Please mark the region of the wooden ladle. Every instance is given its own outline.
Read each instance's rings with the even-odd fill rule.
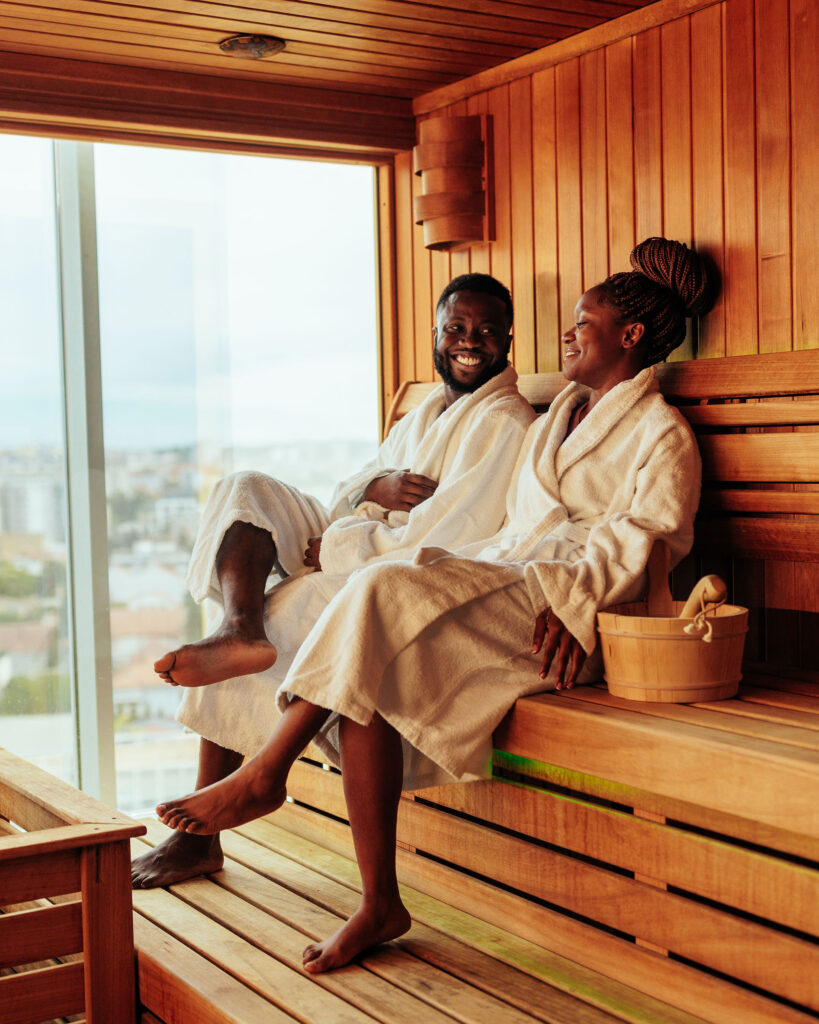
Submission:
[[[668,546],[663,541],[655,541],[650,554],[647,566],[649,579],[648,597],[647,602],[649,617],[675,618],[674,605],[668,583],[670,554]],[[701,578],[693,588],[679,615],[680,618],[692,618],[706,605],[719,603],[725,600],[727,595],[727,588],[723,580],[717,575],[710,574]]]

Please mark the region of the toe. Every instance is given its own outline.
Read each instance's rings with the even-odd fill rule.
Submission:
[[[155,672],[160,673],[169,671],[174,665],[176,658],[176,652],[168,652],[154,663],[154,668]]]

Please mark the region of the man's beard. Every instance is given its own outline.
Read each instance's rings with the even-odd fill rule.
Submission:
[[[504,353],[493,363],[487,366],[483,372],[470,383],[461,382],[454,376],[448,359],[434,347],[433,352],[434,367],[444,383],[453,391],[464,393],[473,393],[495,376],[504,370],[508,364],[508,353]]]

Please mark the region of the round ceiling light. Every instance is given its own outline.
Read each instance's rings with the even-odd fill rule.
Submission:
[[[286,41],[277,37],[258,35],[235,35],[222,40],[219,44],[219,48],[224,52],[239,57],[251,59],[257,59],[280,52],[286,47]]]

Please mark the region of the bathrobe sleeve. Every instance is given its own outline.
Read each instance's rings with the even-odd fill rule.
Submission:
[[[674,424],[658,438],[648,459],[637,469],[634,493],[629,507],[591,527],[582,557],[576,561],[537,561],[537,554],[525,565],[524,574],[533,607],[540,609],[551,608],[589,655],[596,645],[596,614],[598,610],[623,601],[635,599],[635,593],[641,582],[651,547],[656,539],[663,539],[670,547],[673,566],[690,550],[693,540],[693,522],[699,498],[701,467],[699,453],[691,431],[685,424]]]
[[[418,431],[420,425],[416,422],[423,411],[419,408],[410,412],[397,423],[379,447],[374,458],[357,472],[337,485],[330,502],[330,514],[332,519],[347,516],[354,512],[364,491],[370,482],[380,476],[406,468],[411,457],[412,435]]]
[[[320,556],[323,572],[344,575],[377,561],[391,561],[409,558],[421,547],[432,546],[453,550],[494,534],[504,520],[506,494],[525,433],[534,416],[530,406],[516,394],[495,402],[491,408],[476,412],[451,461],[432,496],[408,513],[392,513],[385,519],[383,509],[374,504],[367,519],[367,502],[357,514],[336,521],[324,532]]]

